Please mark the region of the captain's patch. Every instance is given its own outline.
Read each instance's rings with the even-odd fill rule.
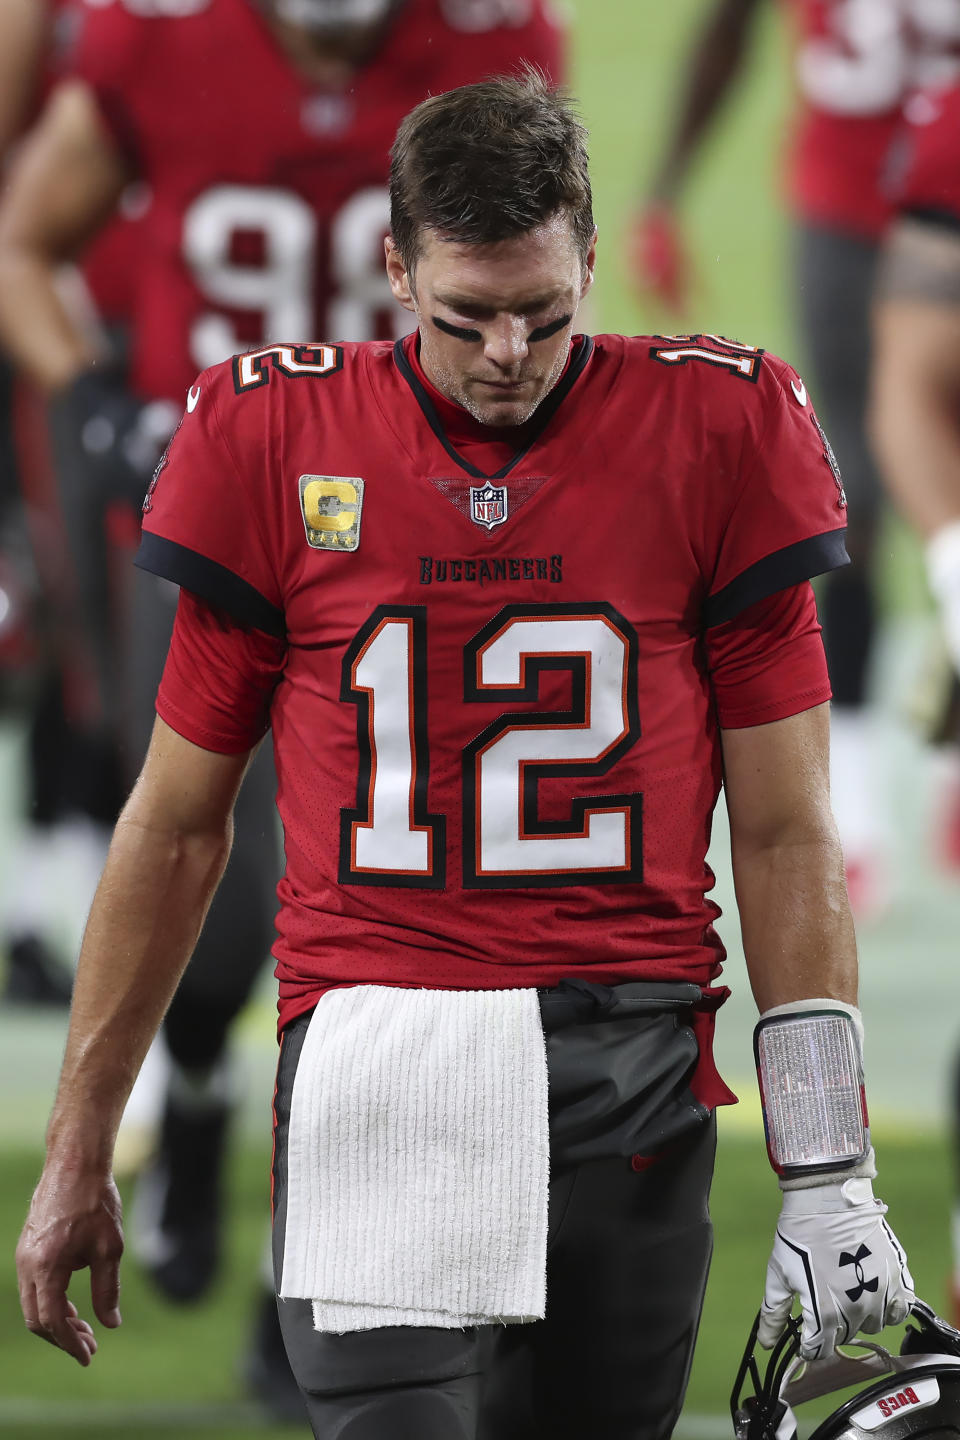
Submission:
[[[307,541],[312,548],[337,551],[355,551],[359,544],[364,480],[359,477],[325,476],[306,474],[299,477],[300,500]]]

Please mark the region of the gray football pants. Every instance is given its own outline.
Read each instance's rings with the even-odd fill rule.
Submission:
[[[867,440],[865,423],[870,363],[870,308],[879,247],[875,242],[820,226],[796,225],[793,238],[796,310],[809,370],[807,378],[814,403],[835,451],[848,500],[847,545],[852,563],[826,577],[818,588],[818,601],[834,698],[838,704],[857,705],[864,703],[875,620],[872,568],[883,492]]]
[[[675,1012],[631,1015],[586,1004],[572,1022],[550,1031],[568,998],[559,990],[541,992],[550,1076],[551,1156],[546,1316],[533,1324],[462,1329],[395,1327],[340,1335],[316,1333],[309,1300],[279,1300],[283,1337],[317,1440],[664,1440],[676,1424],[686,1389],[712,1248],[708,1201],[715,1150],[715,1122],[685,1089],[696,1042]],[[281,1274],[286,1206],[286,1152],[292,1087],[309,1015],[288,1025],[283,1037],[275,1102],[274,1253],[276,1274]],[[614,993],[645,988],[621,986]]]

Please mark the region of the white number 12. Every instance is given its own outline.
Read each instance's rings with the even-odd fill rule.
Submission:
[[[570,798],[563,815],[546,818],[539,813],[540,781],[605,775],[638,739],[635,631],[610,605],[506,606],[464,649],[464,702],[537,702],[544,672],[561,671],[570,677],[570,709],[503,713],[464,748],[462,760],[463,886],[497,888],[641,880],[641,795],[633,793]],[[344,660],[340,699],[357,705],[359,759],[356,807],[341,813],[340,883],[443,887],[446,879],[446,816],[428,813],[429,744],[427,726],[427,627],[425,607],[378,608],[357,635]]]

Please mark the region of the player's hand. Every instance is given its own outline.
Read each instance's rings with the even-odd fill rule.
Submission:
[[[884,1218],[887,1207],[874,1197],[870,1180],[858,1178],[827,1185],[786,1191],[767,1273],[757,1339],[764,1348],[771,1348],[786,1326],[795,1295],[799,1297],[802,1314],[801,1356],[808,1360],[826,1356],[861,1332],[876,1333],[885,1326],[903,1322],[916,1295],[904,1251]]]
[[[93,1330],[66,1295],[73,1271],[89,1267],[92,1303],[95,1316],[107,1328],[119,1327],[119,1263],[123,1248],[120,1198],[112,1177],[46,1169],[37,1187],[16,1251],[19,1294],[28,1330],[74,1357],[83,1366],[87,1366],[98,1348]]]
[[[106,367],[83,372],[69,387],[52,398],[50,408],[56,453],[69,456],[63,465],[65,481],[69,487],[72,464],[81,463],[95,478],[95,489],[104,502],[121,499],[139,507],[159,461],[180,417],[179,409],[167,400],[144,401],[129,391],[118,372]],[[91,492],[89,483],[83,489],[84,498]]]
[[[690,268],[679,223],[673,209],[661,202],[649,205],[633,217],[628,234],[628,263],[635,287],[644,296],[652,294],[663,304],[680,315],[690,307]]]

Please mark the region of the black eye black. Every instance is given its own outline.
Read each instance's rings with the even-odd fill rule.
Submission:
[[[558,332],[570,323],[571,315],[564,315],[554,321],[538,327],[531,331],[528,337],[528,343],[533,343],[550,337]]]
[[[469,328],[454,325],[438,317],[432,317],[434,325],[442,332],[462,340],[475,342],[481,340],[481,335],[479,331]]]
[[[480,332],[471,328],[458,326],[438,317],[432,317],[433,324],[443,333],[465,341],[478,342],[482,337]],[[551,322],[533,329],[528,336],[528,344],[544,340],[559,332],[570,323],[571,317],[568,313]]]

